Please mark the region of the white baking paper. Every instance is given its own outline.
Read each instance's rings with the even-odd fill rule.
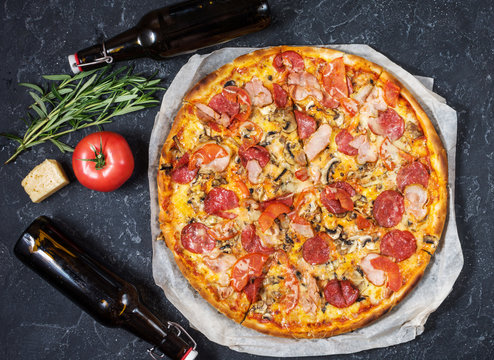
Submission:
[[[438,95],[432,92],[433,79],[413,76],[378,52],[365,45],[332,45],[328,47],[361,56],[380,65],[397,77],[416,97],[436,126],[447,150],[449,165],[449,211],[446,228],[443,238],[421,282],[404,300],[389,313],[371,325],[355,331],[326,339],[307,340],[278,338],[265,335],[239,325],[220,313],[210,305],[190,286],[177,267],[172,254],[163,241],[155,241],[160,233],[158,219],[159,209],[157,195],[156,177],[161,148],[176,114],[181,105],[181,100],[191,87],[204,76],[241,55],[257,49],[251,48],[225,48],[206,55],[193,55],[178,73],[163,98],[160,110],[156,117],[150,140],[148,173],[151,199],[151,227],[153,246],[153,273],[156,284],[160,286],[168,299],[189,321],[192,326],[202,332],[208,339],[237,351],[266,356],[293,357],[351,353],[373,348],[384,347],[410,341],[423,332],[425,323],[430,313],[436,310],[450,292],[463,266],[463,257],[457,232],[454,209],[455,159],[457,124],[456,112]]]

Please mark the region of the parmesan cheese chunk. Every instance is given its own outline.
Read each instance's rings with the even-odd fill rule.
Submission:
[[[34,203],[38,203],[45,199],[68,184],[69,181],[62,167],[56,160],[46,159],[44,162],[38,165],[22,180],[21,184]]]

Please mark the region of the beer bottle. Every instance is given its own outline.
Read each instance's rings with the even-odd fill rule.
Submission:
[[[102,324],[111,327],[121,327],[155,346],[147,351],[155,359],[163,356],[159,351],[173,360],[192,360],[197,356],[196,345],[194,341],[186,331],[179,325],[173,322],[163,323],[156,317],[141,303],[139,294],[135,286],[124,280],[90,256],[59,231],[47,217],[39,217],[25,230],[15,245],[14,252],[18,258]]]
[[[228,41],[234,38],[263,29],[269,25],[271,19],[267,0],[190,0],[152,11],[142,17],[136,26],[110,39],[82,50],[68,57],[71,68],[74,73],[99,67],[113,62],[138,58],[147,57],[159,60],[172,56]]]

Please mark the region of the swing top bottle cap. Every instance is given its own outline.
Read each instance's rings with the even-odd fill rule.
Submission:
[[[184,355],[183,360],[193,360],[197,357],[198,353],[197,351],[190,348],[190,350]]]
[[[69,55],[68,58],[69,64],[71,69],[74,74],[81,72],[81,69],[77,66],[76,55],[78,54],[72,54],[74,55]]]

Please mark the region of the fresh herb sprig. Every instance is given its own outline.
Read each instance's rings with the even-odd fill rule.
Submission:
[[[113,117],[134,112],[149,107],[157,105],[160,101],[153,95],[156,91],[164,89],[159,86],[161,79],[147,78],[132,74],[132,69],[123,67],[111,72],[108,66],[104,68],[82,72],[74,76],[66,75],[46,75],[42,77],[51,82],[47,91],[35,84],[23,83],[18,84],[30,89],[29,95],[36,101],[29,107],[32,111],[28,113],[27,123],[28,127],[23,137],[5,133],[0,133],[0,135],[16,141],[20,144],[15,152],[5,163],[8,163],[15,159],[20,153],[32,147],[49,141],[55,145],[63,152],[72,152],[73,148],[58,139],[75,131],[112,122]]]

